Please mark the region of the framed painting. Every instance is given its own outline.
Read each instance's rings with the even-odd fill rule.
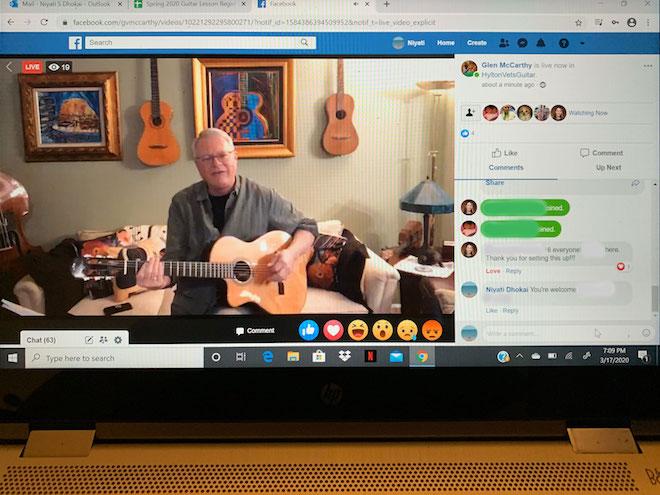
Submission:
[[[76,161],[121,160],[117,76],[115,72],[32,75],[18,75],[22,112],[25,154],[25,161]]]
[[[225,131],[231,136],[235,144],[239,157],[263,158],[270,157],[290,157],[295,155],[294,96],[294,65],[292,59],[192,59],[195,130],[196,134],[205,128],[214,127]]]

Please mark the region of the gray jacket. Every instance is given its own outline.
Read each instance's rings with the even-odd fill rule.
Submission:
[[[237,176],[236,184],[228,199],[225,209],[225,223],[222,233],[213,225],[213,214],[206,184],[202,181],[195,183],[174,195],[169,210],[165,261],[206,261],[210,246],[222,235],[234,236],[244,241],[249,242],[272,230],[283,230],[292,235],[298,229],[307,230],[316,236],[318,232],[315,220],[307,218],[290,203],[272,189],[266,188],[245,177]],[[175,281],[178,285],[171,308],[172,315],[189,315],[212,314],[217,307],[217,281],[210,279],[198,279],[179,276]]]

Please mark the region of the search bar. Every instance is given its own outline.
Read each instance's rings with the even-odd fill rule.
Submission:
[[[110,368],[200,368],[204,366],[202,348],[194,346],[182,346],[171,345],[167,346],[145,345],[144,346],[122,347],[105,347],[31,348],[25,348],[25,367],[29,369]]]
[[[184,50],[201,49],[244,50],[316,50],[316,36],[311,36],[85,36],[85,49],[91,50],[142,49],[180,49]]]

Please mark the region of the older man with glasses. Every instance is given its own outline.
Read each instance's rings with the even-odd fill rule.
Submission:
[[[173,197],[169,210],[165,260],[176,261],[207,261],[209,247],[222,235],[230,235],[245,241],[251,241],[272,230],[281,230],[293,235],[292,240],[286,248],[278,251],[269,265],[269,278],[274,281],[282,281],[290,274],[298,257],[308,254],[318,233],[316,223],[313,219],[307,218],[288,201],[274,191],[237,174],[238,158],[232,139],[222,130],[211,128],[201,132],[192,144],[195,163],[202,180],[180,191]],[[220,307],[226,305],[226,286],[214,279],[179,277],[175,280],[165,274],[162,261],[154,257],[141,267],[137,275],[137,285],[150,289],[161,289],[177,283],[177,288],[171,310],[172,315],[199,314],[212,314]]]

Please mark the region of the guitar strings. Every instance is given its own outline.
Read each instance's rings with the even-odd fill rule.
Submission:
[[[0,208],[0,223],[1,227],[2,243],[0,246],[3,250],[11,247],[11,240],[9,235],[8,224],[8,220],[3,211]]]
[[[271,272],[271,269],[263,265],[259,265],[252,267],[244,267],[236,264],[232,265],[231,263],[224,264],[222,263],[187,261],[165,261],[164,263],[171,269],[176,268],[170,265],[176,263],[188,263],[192,264],[199,263],[204,265],[196,267],[196,268],[209,269],[225,268],[233,273],[243,274],[256,273],[262,273]],[[140,260],[129,260],[127,263],[122,260],[118,260],[102,258],[87,258],[86,263],[89,268],[94,269],[95,262],[90,263],[89,261],[94,259],[99,260],[96,264],[122,268],[126,266],[137,271],[144,262]],[[188,271],[195,269],[195,265],[192,265],[181,271]],[[242,263],[240,261],[236,263]]]

